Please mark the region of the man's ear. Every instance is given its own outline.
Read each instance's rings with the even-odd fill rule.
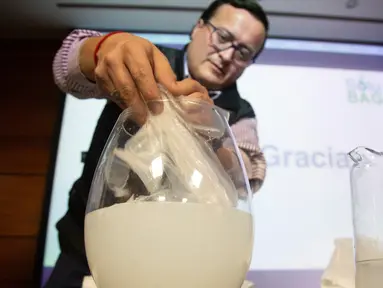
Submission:
[[[198,30],[202,28],[204,24],[204,21],[201,19],[199,19],[199,20],[194,26],[190,34],[190,39],[193,39]]]

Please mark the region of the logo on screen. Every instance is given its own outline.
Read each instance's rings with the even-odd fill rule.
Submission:
[[[372,104],[379,105],[383,104],[383,96],[381,88],[379,84],[365,79],[361,78],[356,80],[354,79],[347,79],[346,82],[348,93],[348,102],[353,103],[368,104]]]

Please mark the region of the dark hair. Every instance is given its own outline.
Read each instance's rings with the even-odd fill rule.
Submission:
[[[216,0],[210,4],[208,8],[203,12],[200,18],[205,21],[209,20],[214,16],[220,6],[226,4],[230,5],[234,7],[246,10],[254,16],[258,20],[264,25],[266,32],[268,32],[269,28],[269,22],[266,14],[262,7],[258,4],[256,0]]]
[[[269,23],[268,18],[265,12],[262,7],[258,4],[256,0],[214,0],[202,14],[200,17],[204,22],[209,21],[215,14],[222,5],[227,4],[237,8],[246,10],[254,16],[258,20],[262,23],[266,32],[266,36],[269,29]],[[263,46],[254,58],[255,59],[262,51],[264,47]]]

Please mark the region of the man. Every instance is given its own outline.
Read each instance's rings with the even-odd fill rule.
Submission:
[[[184,95],[203,99],[231,112],[229,122],[243,156],[252,188],[254,192],[260,188],[265,176],[265,161],[262,153],[259,149],[255,116],[251,105],[240,97],[236,85],[236,81],[262,50],[266,39],[268,28],[268,20],[262,8],[253,0],[219,0],[213,2],[203,13],[190,34],[191,41],[183,51],[162,47],[157,47],[148,41],[128,33],[113,33],[106,36],[94,31],[84,30],[74,30],[64,41],[54,60],[53,68],[55,80],[60,89],[79,98],[108,98],[108,101],[100,117],[86,158],[82,175],[74,184],[70,193],[69,208],[66,214],[57,225],[61,250],[56,266],[46,287],[81,287],[83,277],[90,274],[85,254],[84,243],[84,215],[89,191],[97,162],[110,132],[123,108],[131,107],[143,120],[146,112],[144,101],[159,98],[159,91],[156,83],[160,83],[175,96]]]

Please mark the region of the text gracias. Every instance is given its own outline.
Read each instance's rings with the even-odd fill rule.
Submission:
[[[269,168],[274,167],[284,167],[313,168],[341,168],[349,169],[352,165],[352,161],[346,153],[333,151],[334,150],[330,147],[321,151],[289,150],[291,149],[281,149],[276,146],[272,145],[264,145],[262,149],[266,159]]]

